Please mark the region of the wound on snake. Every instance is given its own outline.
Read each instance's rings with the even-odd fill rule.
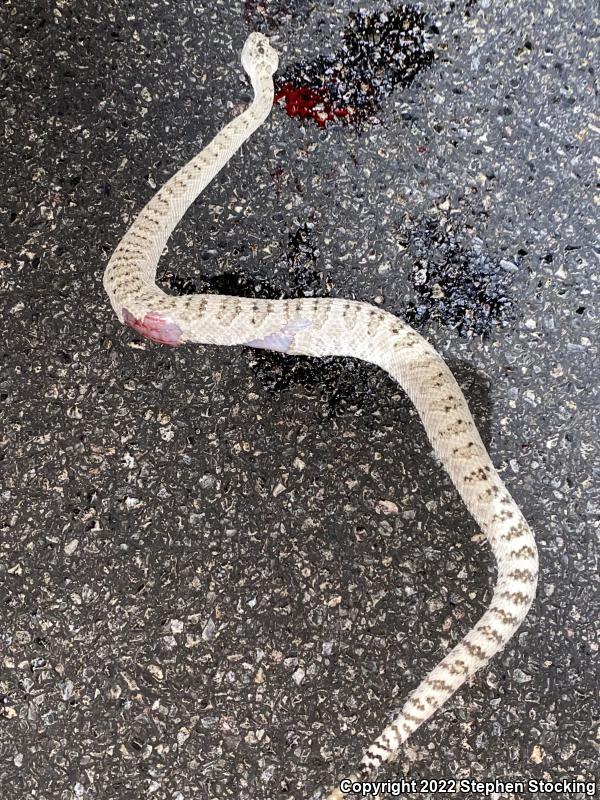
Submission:
[[[178,325],[170,321],[164,319],[156,314],[151,313],[147,313],[142,320],[138,319],[131,314],[125,307],[123,310],[123,319],[126,325],[132,328],[145,337],[157,343],[174,346],[180,345],[181,341],[182,332]]]
[[[272,350],[283,353],[288,353],[296,333],[310,328],[312,324],[310,320],[302,319],[290,321],[283,329],[272,333],[263,338],[245,342],[246,346],[262,349]]]

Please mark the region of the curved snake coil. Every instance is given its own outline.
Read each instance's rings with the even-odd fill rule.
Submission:
[[[346,355],[377,364],[395,378],[413,401],[430,441],[468,509],[486,535],[497,561],[497,582],[489,608],[474,627],[429,674],[409,696],[400,712],[366,750],[352,780],[368,780],[382,764],[396,758],[404,741],[510,640],[526,615],[537,589],[538,559],[535,541],[529,526],[492,465],[459,386],[442,359],[428,342],[397,317],[365,303],[336,299],[265,300],[213,295],[168,296],[155,285],[158,260],[170,235],[190,205],[255,130],[265,121],[273,105],[273,77],[279,58],[264,36],[253,32],[242,50],[242,63],[251,80],[255,97],[250,106],[223,128],[201,152],[173,176],[144,207],[122,239],[106,267],[103,283],[119,320],[156,342],[172,345],[189,342],[217,345],[244,345],[312,356]],[[343,798],[340,788],[331,789],[328,800]]]

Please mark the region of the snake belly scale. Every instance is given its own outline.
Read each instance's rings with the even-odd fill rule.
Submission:
[[[118,245],[105,270],[104,285],[119,320],[156,342],[173,345],[190,342],[214,345],[245,345],[319,357],[333,355],[355,357],[378,365],[398,381],[416,407],[429,440],[472,516],[485,534],[497,562],[497,581],[490,604],[480,620],[422,681],[408,697],[401,710],[368,747],[350,780],[369,780],[383,764],[397,758],[404,741],[509,641],[525,617],[537,590],[538,558],[534,537],[524,517],[493,466],[456,380],[434,348],[408,325],[391,314],[366,303],[336,299],[265,300],[213,295],[168,296],[155,283],[158,261],[169,236],[193,201],[267,117],[273,105],[273,77],[279,58],[264,35],[251,33],[242,50],[242,63],[252,82],[255,98],[248,108],[227,124],[198,155],[183,167],[157,192],[138,215]],[[344,795],[337,786],[327,794],[328,800],[338,800]]]

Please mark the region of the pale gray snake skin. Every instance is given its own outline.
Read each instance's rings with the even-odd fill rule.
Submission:
[[[352,779],[370,780],[382,764],[395,759],[407,738],[508,642],[527,614],[537,589],[538,559],[535,541],[529,526],[492,465],[459,386],[442,359],[427,341],[396,317],[366,303],[336,299],[265,300],[213,295],[166,296],[155,284],[157,264],[169,236],[196,197],[270,114],[274,94],[272,74],[277,70],[278,57],[264,36],[253,32],[242,50],[242,63],[251,80],[255,96],[251,105],[222,129],[202,151],[171,178],[146,205],[122,239],[105,269],[104,285],[118,318],[152,340],[171,345],[190,342],[217,345],[245,345],[311,356],[350,356],[377,364],[396,379],[414,403],[430,441],[468,509],[487,537],[497,562],[497,582],[489,608],[480,620],[411,693],[402,709],[367,749]],[[328,793],[328,800],[344,796],[338,787]]]

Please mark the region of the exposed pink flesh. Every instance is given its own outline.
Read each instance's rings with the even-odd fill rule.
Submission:
[[[142,320],[135,318],[125,307],[123,310],[123,321],[129,326],[145,337],[155,342],[172,346],[176,346],[180,343],[182,332],[180,328],[174,323],[164,319],[156,314],[151,313],[147,313]]]

